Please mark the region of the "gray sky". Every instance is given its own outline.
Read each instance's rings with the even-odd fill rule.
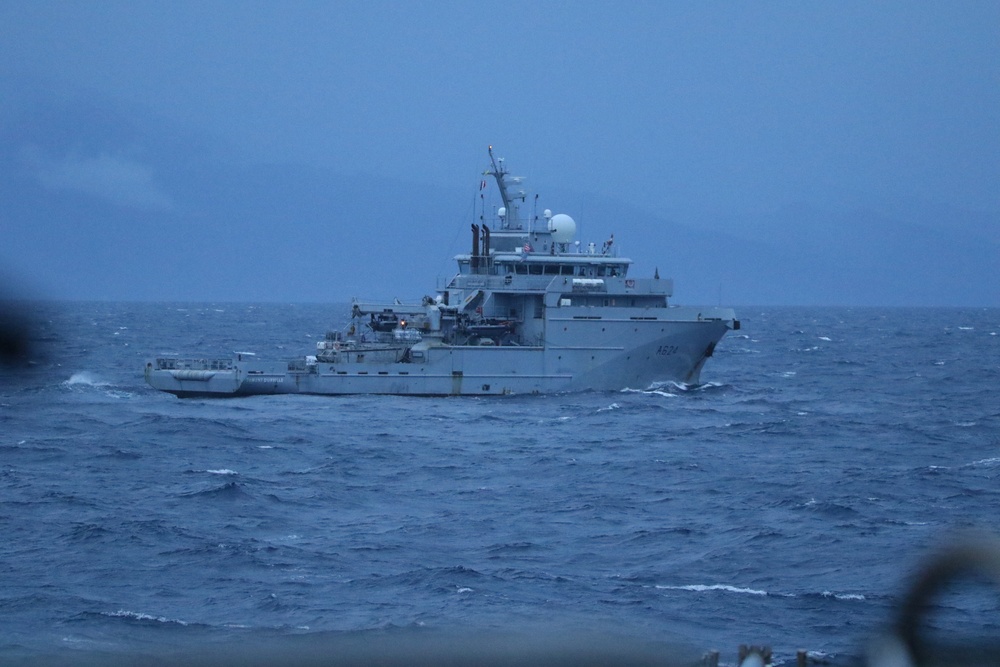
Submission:
[[[50,100],[84,95],[126,116],[176,130],[187,150],[196,145],[233,164],[284,163],[456,190],[461,196],[486,165],[485,146],[493,143],[535,190],[582,192],[613,199],[691,227],[753,237],[773,212],[803,204],[823,208],[851,200],[885,211],[943,209],[983,215],[989,228],[1000,218],[1000,6],[997,2],[353,2],[28,2],[0,0],[0,122],[11,122],[20,97],[43,93]],[[166,209],[184,199],[142,140],[124,135],[94,143],[85,136],[27,140],[9,125],[4,140],[19,164],[51,191],[89,192],[132,208]],[[0,201],[0,223],[9,239],[22,220]],[[413,210],[460,208],[464,202],[412,201]],[[139,289],[133,294],[101,293],[114,298],[169,298],[171,293]],[[638,262],[658,263],[635,242],[630,252]],[[18,251],[8,245],[0,257],[19,269]],[[586,217],[569,202],[556,208]]]

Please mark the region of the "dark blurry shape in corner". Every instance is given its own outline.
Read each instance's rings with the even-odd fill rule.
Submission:
[[[0,366],[28,366],[32,349],[30,320],[26,301],[17,298],[0,285]]]
[[[1000,539],[992,535],[971,533],[952,537],[946,540],[946,546],[933,555],[915,576],[908,591],[902,600],[895,625],[888,634],[875,640],[869,650],[868,666],[873,667],[941,667],[948,665],[964,665],[982,667],[1000,664],[1000,643],[995,635],[985,638],[948,636],[944,641],[932,641],[927,630],[933,626],[932,612],[942,610],[937,599],[947,592],[960,579],[971,579],[977,586],[986,583],[1000,591]]]

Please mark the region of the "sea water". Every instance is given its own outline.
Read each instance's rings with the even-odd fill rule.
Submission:
[[[734,662],[737,644],[768,644],[780,663],[806,648],[816,659],[854,658],[895,620],[904,592],[923,562],[962,531],[1000,532],[1000,309],[740,308],[743,327],[722,340],[696,387],[665,384],[616,391],[494,398],[450,398],[270,396],[233,399],[178,399],[144,385],[144,359],[168,353],[210,358],[248,350],[268,359],[309,355],[327,330],[345,325],[346,306],[243,304],[46,303],[32,305],[32,365],[1,370],[0,414],[0,661],[115,655],[189,646],[238,644],[250,637],[372,637],[395,631],[473,633],[581,630],[723,653],[723,662]],[[1000,612],[996,597],[956,594],[939,601],[930,624],[954,636],[996,636]]]

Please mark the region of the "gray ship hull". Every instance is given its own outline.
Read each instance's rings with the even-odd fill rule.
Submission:
[[[593,390],[643,389],[656,382],[699,383],[701,368],[732,323],[732,311],[725,309],[699,310],[672,308],[660,310],[660,315],[622,318],[582,319],[570,313],[549,319],[549,327],[557,330],[545,346],[440,345],[427,347],[422,361],[323,363],[268,361],[238,357],[226,360],[184,360],[168,358],[148,360],[145,372],[147,382],[155,388],[182,397],[211,397],[277,394],[311,394],[324,395],[379,394],[426,396],[466,395],[471,396],[544,393]]]

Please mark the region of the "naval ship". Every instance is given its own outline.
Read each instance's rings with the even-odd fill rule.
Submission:
[[[435,294],[413,304],[352,301],[350,323],[319,341],[315,353],[290,361],[269,361],[247,353],[235,353],[231,359],[197,359],[163,356],[146,361],[145,380],[154,388],[183,397],[230,396],[277,394],[507,395],[593,390],[643,389],[661,381],[697,385],[703,366],[727,331],[741,326],[732,309],[671,306],[673,280],[629,275],[631,260],[618,254],[613,235],[601,245],[576,241],[576,223],[570,215],[545,210],[522,218],[527,196],[520,177],[513,177],[489,147],[490,166],[483,174],[482,188],[492,176],[503,204],[471,227],[470,252],[457,255],[458,273],[438,284]]]

